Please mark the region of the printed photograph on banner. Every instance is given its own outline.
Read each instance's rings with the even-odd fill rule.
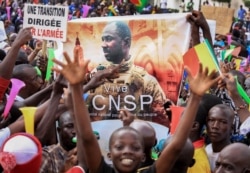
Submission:
[[[108,18],[88,18],[76,20],[68,22],[67,40],[64,44],[64,51],[68,52],[72,58],[77,53],[78,59],[89,59],[90,61],[88,68],[91,77],[105,69],[115,66],[119,66],[118,77],[106,79],[104,83],[97,87],[89,90],[85,97],[91,117],[92,121],[107,119],[117,119],[121,108],[129,111],[140,119],[152,121],[168,127],[169,121],[164,108],[164,104],[168,99],[175,103],[177,102],[183,71],[183,63],[182,56],[188,50],[190,39],[190,26],[186,20],[186,14],[160,14],[158,15],[144,15],[129,17],[124,16]]]
[[[62,42],[66,41],[67,26],[68,14],[68,7],[64,6],[39,5],[35,4],[31,4],[25,3],[24,10],[24,14],[23,27],[33,27],[32,33],[33,37],[39,39],[43,40],[62,41]]]

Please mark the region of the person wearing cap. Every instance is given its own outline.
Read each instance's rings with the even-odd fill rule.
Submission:
[[[42,148],[40,143],[38,139],[34,136],[27,133],[16,133],[8,138],[4,143],[0,151],[0,163],[5,172],[12,173],[27,173],[25,172],[34,173],[38,173],[41,164],[42,156]]]

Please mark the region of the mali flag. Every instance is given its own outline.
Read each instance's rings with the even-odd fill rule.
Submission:
[[[204,67],[208,67],[209,71],[210,72],[214,70],[221,72],[220,71],[219,64],[217,58],[214,53],[212,49],[207,40],[204,41],[204,42],[197,45],[190,49],[184,54],[183,59],[184,65],[188,66],[190,68],[192,75],[196,75],[198,73],[199,67],[199,61],[203,66]]]

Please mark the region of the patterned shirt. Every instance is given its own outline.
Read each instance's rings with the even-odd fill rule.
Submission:
[[[43,148],[42,158],[42,162],[40,170],[40,173],[60,173],[64,168],[65,160],[66,162],[68,152],[62,148],[60,144],[57,144],[49,146]]]

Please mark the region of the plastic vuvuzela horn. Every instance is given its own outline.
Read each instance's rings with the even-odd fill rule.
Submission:
[[[21,88],[23,88],[25,85],[26,84],[22,81],[18,79],[12,78],[11,80],[12,86],[10,91],[10,95],[9,96],[4,110],[3,117],[6,118],[7,118],[9,112],[14,102],[15,98],[19,92]]]
[[[34,119],[35,113],[37,109],[37,107],[23,107],[18,109],[20,109],[20,110],[23,114],[25,126],[25,130],[27,134],[28,133],[34,135]]]
[[[231,36],[232,38],[232,35],[227,35],[227,39],[228,45],[230,45],[232,40]]]
[[[11,7],[7,6],[9,7],[6,7],[7,15],[8,20],[11,20],[11,16],[10,11]]]
[[[22,10],[19,6],[18,8],[18,13],[19,17],[22,17]]]

